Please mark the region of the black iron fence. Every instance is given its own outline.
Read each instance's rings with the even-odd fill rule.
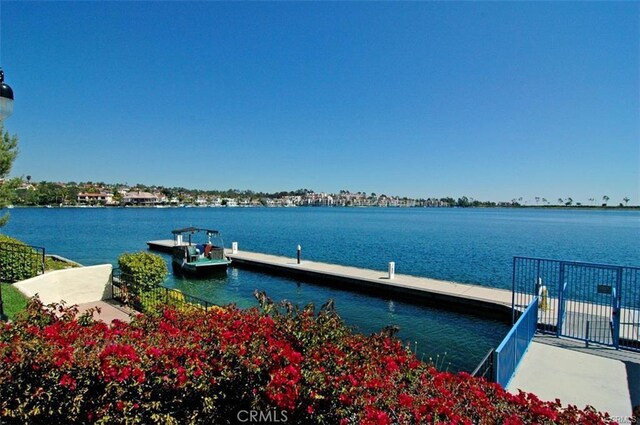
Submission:
[[[154,286],[151,290],[138,291],[136,290],[133,276],[122,272],[118,269],[114,269],[112,276],[112,298],[140,312],[151,312],[161,305],[171,305],[181,310],[190,309],[201,309],[207,311],[213,308],[220,308],[217,305],[206,300],[186,294],[176,289],[169,288],[162,286]]]
[[[45,265],[45,248],[36,246],[5,242],[0,242],[0,282],[5,283],[13,283],[22,280],[28,279],[43,273]]]

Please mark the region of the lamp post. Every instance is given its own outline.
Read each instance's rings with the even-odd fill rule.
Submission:
[[[4,121],[4,119],[10,116],[13,112],[13,108],[14,96],[13,91],[9,85],[4,82],[4,72],[0,67],[0,123]],[[2,283],[0,280],[0,320],[6,320],[6,317],[4,313],[2,293]]]
[[[0,67],[0,121],[2,121],[13,113],[13,108],[14,96],[13,91],[9,85],[4,82],[4,72]]]

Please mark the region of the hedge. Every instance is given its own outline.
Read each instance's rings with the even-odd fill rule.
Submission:
[[[35,276],[43,270],[42,255],[34,250],[23,242],[5,235],[0,234],[0,281],[12,283],[18,281],[27,279]]]
[[[152,290],[159,285],[163,283],[168,273],[168,269],[166,263],[162,257],[156,254],[141,251],[134,253],[126,253],[121,255],[118,259],[118,264],[122,273],[127,275],[127,282],[130,286],[130,289],[136,294],[140,294]]]

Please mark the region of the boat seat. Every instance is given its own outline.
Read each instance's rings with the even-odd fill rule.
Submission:
[[[198,255],[198,253],[195,246],[187,246],[188,260],[190,262],[197,261]]]
[[[209,255],[213,246],[210,244],[206,244],[204,248],[204,255],[205,257],[209,257]]]

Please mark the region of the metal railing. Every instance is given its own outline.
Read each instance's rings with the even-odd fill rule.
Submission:
[[[119,269],[114,269],[112,273],[112,298],[140,312],[148,312],[161,305],[172,305],[181,310],[193,308],[200,309],[207,311],[213,308],[219,308],[219,306],[206,300],[186,294],[176,289],[169,288],[162,286],[155,286],[138,294],[133,287],[133,276],[121,272]]]
[[[513,257],[512,313],[512,329],[492,355],[486,355],[472,374],[476,376],[484,376],[504,386],[508,384],[537,329],[542,332],[570,338],[584,340],[587,345],[592,342],[640,352],[640,267],[634,267],[523,257]]]
[[[489,351],[481,361],[474,371],[470,374],[474,377],[480,378],[484,378],[490,381],[494,382],[494,357],[493,355],[495,350],[492,347]]]
[[[493,381],[506,388],[517,368],[536,332],[538,321],[539,297],[535,296],[531,302],[513,326],[510,331],[493,353]]]
[[[45,248],[36,246],[5,242],[0,242],[0,282],[5,283],[13,283],[22,280],[28,279],[43,273],[45,265]]]
[[[522,311],[538,290],[542,289],[540,300],[539,330],[543,332],[580,340],[631,350],[640,351],[640,268],[581,262],[553,260],[537,258],[513,257],[513,312]]]

